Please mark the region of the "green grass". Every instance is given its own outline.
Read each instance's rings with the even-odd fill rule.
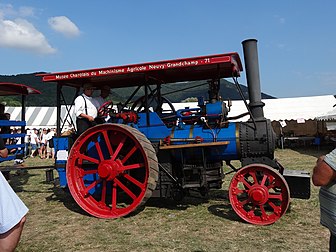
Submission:
[[[312,251],[328,251],[329,231],[319,224],[318,188],[312,187],[311,200],[304,200],[292,199],[290,210],[278,221],[274,224],[269,226],[257,226],[245,223],[233,212],[227,197],[227,191],[231,176],[226,177],[222,190],[211,191],[209,198],[186,198],[183,204],[177,205],[169,200],[150,199],[143,210],[135,215],[123,218],[107,220],[94,218],[88,215],[79,208],[69,194],[58,187],[45,182],[45,174],[43,170],[31,170],[25,175],[11,177],[11,184],[17,193],[30,209],[25,227],[17,251],[147,251]],[[312,171],[317,156],[325,154],[327,150],[294,150],[287,149],[276,151],[275,156],[286,168]],[[26,160],[26,166],[47,165],[46,161],[35,158]]]

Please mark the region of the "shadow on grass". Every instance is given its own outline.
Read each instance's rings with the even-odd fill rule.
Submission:
[[[170,210],[185,210],[190,207],[200,205],[214,201],[220,201],[224,203],[218,204],[213,204],[208,207],[208,211],[212,214],[219,217],[227,219],[231,221],[236,221],[240,222],[245,223],[235,212],[232,208],[228,200],[228,190],[212,190],[207,197],[192,195],[185,197],[181,202],[177,202],[172,199],[166,198],[168,199],[162,198],[151,198],[147,201],[146,206],[169,209]]]
[[[227,202],[222,203],[224,204],[217,204],[209,206],[208,209],[209,212],[214,215],[231,221],[235,221],[245,223],[235,212],[232,208],[230,204]]]
[[[170,198],[151,198],[146,202],[146,206],[149,206],[159,208],[163,208],[171,210],[185,210],[191,206],[194,206],[209,202],[208,201],[208,199],[203,197],[190,196],[186,196],[183,200],[179,201],[176,201]]]
[[[229,201],[228,194],[228,190],[215,190],[211,192],[211,196],[209,198],[212,200],[220,201],[223,203],[218,204],[214,204],[208,207],[208,211],[212,214],[221,218],[223,218],[232,221],[236,221],[240,222],[245,223],[235,212],[232,207]]]
[[[52,193],[50,196],[46,197],[46,201],[56,201],[61,203],[68,209],[73,212],[79,213],[80,215],[92,216],[86,212],[81,208],[80,207],[73,198],[71,194],[68,189],[61,188],[58,186],[54,186],[52,189]]]
[[[11,186],[15,192],[24,192],[28,190],[23,189],[23,186],[27,184],[30,178],[33,177],[38,176],[35,174],[31,174],[28,172],[21,171],[21,173],[17,175],[12,172],[11,171],[10,178],[9,182]]]
[[[228,190],[215,190],[211,191],[207,197],[198,196],[194,193],[185,197],[182,201],[176,201],[170,198],[159,198],[155,197],[151,198],[143,205],[137,208],[136,210],[125,216],[122,218],[130,218],[140,213],[147,206],[171,210],[180,210],[182,211],[188,209],[189,207],[196,206],[208,203],[212,201],[220,201],[223,203],[217,204],[213,204],[208,207],[208,211],[212,214],[219,217],[232,221],[236,221],[240,222],[245,223],[234,211],[231,206],[228,200]],[[88,216],[92,216],[79,207],[71,195],[68,189],[63,189],[58,186],[54,186],[51,190],[52,190],[52,194],[45,199],[48,201],[56,201],[61,203],[69,210],[82,215]]]

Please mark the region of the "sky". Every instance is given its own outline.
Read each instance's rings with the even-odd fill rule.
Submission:
[[[171,0],[167,1],[153,0],[140,1],[132,0],[115,1],[107,0],[59,0],[55,1],[27,0],[0,0],[0,75],[12,75],[39,72],[58,72],[115,66],[232,52],[238,52],[243,63],[242,40],[253,38],[258,39],[258,48],[261,86],[262,92],[280,98],[325,95],[336,95],[336,1],[332,0],[284,0],[280,1],[258,0],[210,0],[206,1],[196,0]],[[238,81],[246,86],[245,71]]]

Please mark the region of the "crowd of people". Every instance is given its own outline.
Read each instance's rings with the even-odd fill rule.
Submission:
[[[55,154],[53,140],[53,136],[55,136],[55,128],[51,128],[51,129],[48,128],[38,129],[34,128],[33,130],[27,129],[26,135],[24,141],[25,141],[24,156],[25,157],[39,157],[42,159],[49,159],[49,158],[53,159],[55,158]]]

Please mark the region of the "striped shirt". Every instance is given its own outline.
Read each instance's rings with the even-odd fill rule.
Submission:
[[[320,189],[319,196],[320,203],[321,217],[320,221],[322,225],[326,227],[335,235],[336,235],[336,181],[333,181],[333,182],[326,186],[322,186]],[[326,162],[330,167],[336,171],[336,149],[334,149],[334,150],[325,156],[324,162]]]

